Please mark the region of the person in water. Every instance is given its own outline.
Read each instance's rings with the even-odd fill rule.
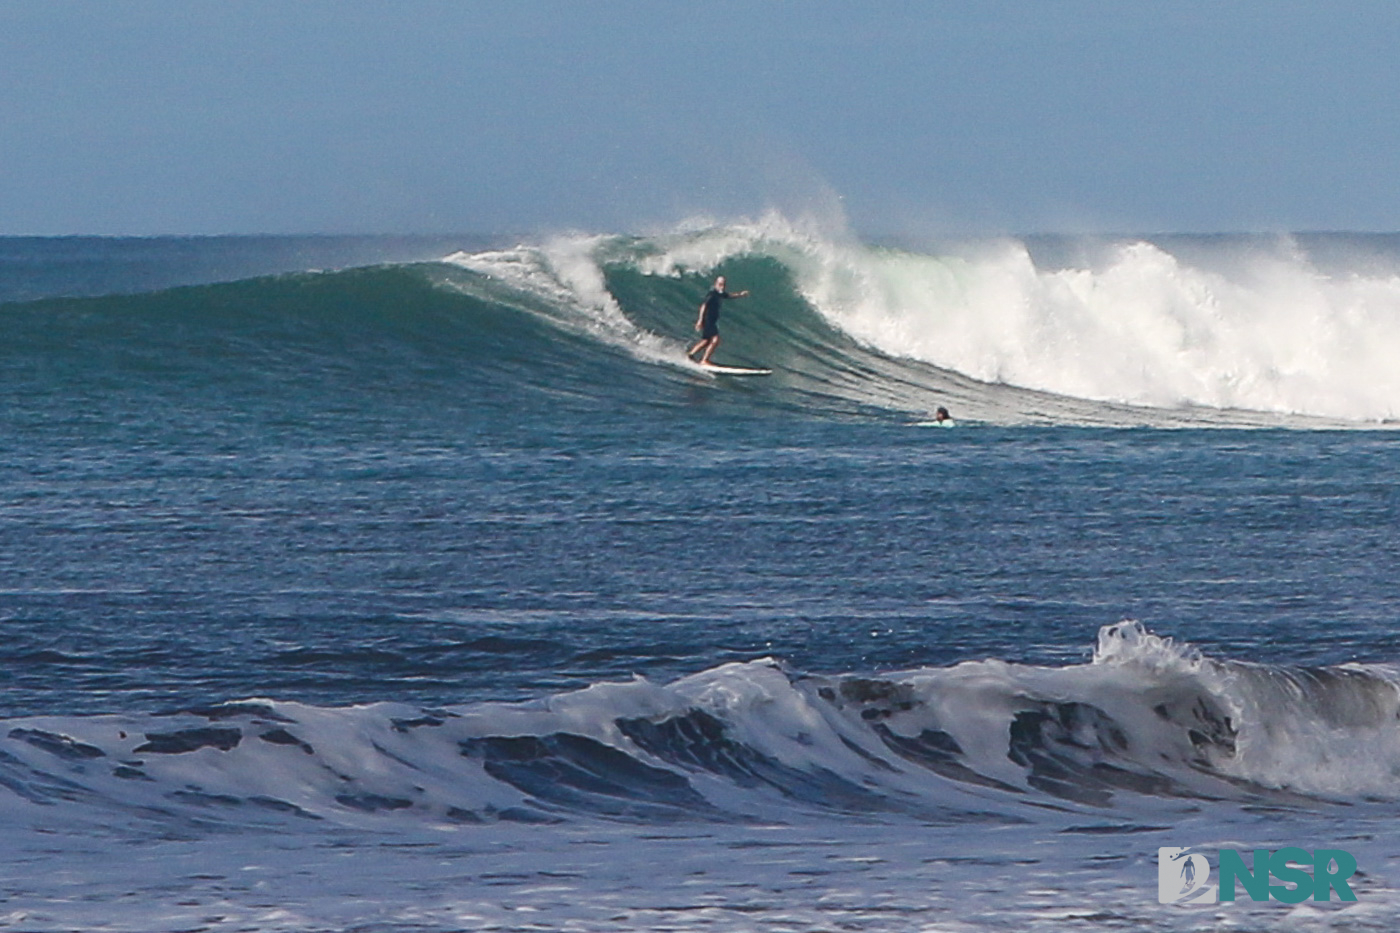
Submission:
[[[711,357],[720,340],[717,325],[723,300],[747,297],[750,293],[746,290],[735,293],[728,293],[725,289],[726,281],[724,276],[719,276],[699,307],[699,314],[694,328],[701,333],[701,339],[687,351],[687,357],[693,357],[698,352],[704,351],[698,362],[702,365],[709,365]]]
[[[952,418],[947,408],[941,406],[937,408],[935,415],[935,421],[941,424],[945,422],[951,422]]]

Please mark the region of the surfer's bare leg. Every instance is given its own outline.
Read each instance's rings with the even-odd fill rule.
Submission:
[[[687,356],[693,357],[697,352],[704,351],[699,363],[707,363],[716,343],[718,342],[718,337],[706,337],[699,341],[687,351]]]
[[[705,350],[702,357],[698,362],[702,365],[709,364],[712,355],[720,341],[720,337],[717,335],[708,339],[708,346]]]

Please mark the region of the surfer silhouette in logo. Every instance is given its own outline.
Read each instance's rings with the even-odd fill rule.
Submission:
[[[717,276],[713,286],[700,305],[695,328],[701,335],[701,339],[687,351],[687,357],[693,357],[698,352],[704,351],[698,361],[700,365],[709,365],[711,357],[720,341],[717,325],[723,300],[747,297],[750,293],[746,290],[731,294],[725,290],[726,281],[724,276]]]
[[[1181,870],[1181,892],[1184,893],[1191,890],[1195,886],[1196,880],[1196,870],[1194,860],[1188,859],[1184,863]]]

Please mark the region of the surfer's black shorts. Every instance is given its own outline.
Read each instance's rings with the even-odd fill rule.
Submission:
[[[705,315],[702,320],[701,336],[703,340],[719,336],[717,327],[718,315],[714,315]]]

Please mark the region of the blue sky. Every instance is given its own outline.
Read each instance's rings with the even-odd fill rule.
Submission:
[[[855,231],[873,235],[1063,232],[1190,232],[1400,228],[1400,3],[1387,2],[986,0],[951,2],[428,2],[0,0],[0,234],[151,234],[174,233],[646,231],[697,215],[721,219],[764,212],[844,214]]]

